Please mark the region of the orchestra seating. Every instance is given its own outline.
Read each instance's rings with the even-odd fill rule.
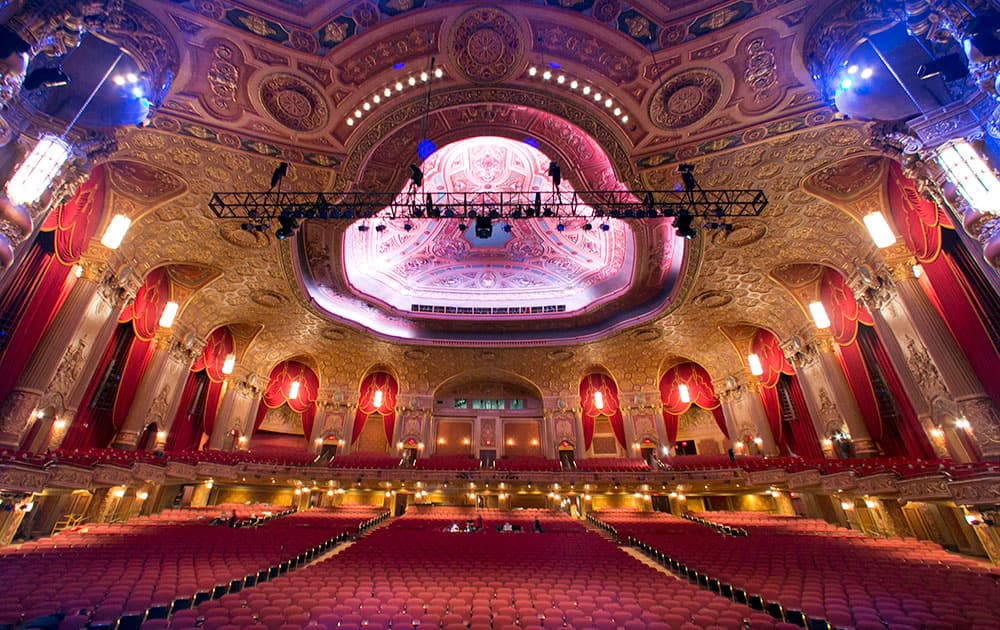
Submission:
[[[417,508],[325,560],[240,593],[228,595],[174,615],[170,627],[191,627],[198,623],[205,630],[257,629],[294,630],[307,627],[352,630],[364,628],[402,628],[457,630],[593,628],[600,630],[743,628],[746,618],[753,628],[774,628],[774,619],[693,585],[664,575],[618,549],[616,545],[564,515],[541,510],[524,513],[541,520],[544,533],[504,533],[488,527],[476,532],[447,533],[444,524],[475,517],[476,510],[459,508]],[[493,513],[484,512],[487,523],[493,521]]]
[[[0,624],[17,622],[60,611],[67,613],[64,628],[81,627],[88,623],[114,625],[120,617],[166,616],[166,612],[255,583],[259,574],[317,553],[335,540],[356,532],[359,526],[380,513],[372,507],[292,513],[255,527],[232,528],[209,524],[214,517],[226,521],[235,509],[239,520],[279,512],[285,507],[220,505],[202,509],[167,510],[156,515],[134,519],[124,523],[83,526],[41,540],[0,549]]]
[[[694,571],[703,584],[716,579],[723,587],[745,591],[746,598],[780,606],[787,618],[821,618],[837,627],[849,627],[866,630],[929,628],[996,628],[1000,613],[1000,574],[976,560],[955,555],[930,542],[904,538],[877,539],[821,521],[748,512],[711,512],[697,515],[712,522],[745,530],[746,537],[725,536],[713,529],[665,513],[604,510],[596,518],[617,530],[620,537],[632,537],[665,557],[676,568],[682,564],[691,576]]]

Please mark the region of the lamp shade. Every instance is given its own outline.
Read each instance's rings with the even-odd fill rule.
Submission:
[[[39,140],[30,153],[8,182],[6,188],[7,196],[14,205],[30,204],[38,200],[47,189],[69,157],[71,148],[66,141],[59,137],[51,135],[44,135]]]

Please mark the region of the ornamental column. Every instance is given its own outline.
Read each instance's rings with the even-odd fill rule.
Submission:
[[[186,344],[171,337],[158,335],[154,340],[156,347],[144,371],[124,423],[114,441],[114,448],[134,449],[140,434],[149,423],[156,423],[159,430],[169,433],[190,367],[201,351],[197,344]],[[158,443],[156,448],[162,448],[163,444]]]
[[[248,427],[252,428],[253,419],[256,413],[260,395],[259,390],[252,384],[256,382],[256,374],[245,372],[242,368],[238,368],[240,377],[227,379],[226,390],[223,396],[209,443],[209,448],[222,450],[227,447],[226,438],[235,430],[239,432],[241,438],[248,438]],[[233,449],[238,450],[246,447],[248,439],[236,440],[232,445]]]
[[[827,444],[828,436],[843,429],[846,424],[855,456],[862,457],[877,455],[878,451],[868,431],[855,398],[835,352],[835,342],[830,335],[818,335],[813,341],[797,351],[793,350],[789,360],[794,367],[805,401],[824,451],[829,456],[833,455],[832,446]]]
[[[745,384],[737,384],[733,387],[719,393],[718,397],[723,406],[723,411],[727,416],[727,421],[732,418],[731,422],[737,432],[734,436],[734,441],[738,441],[742,434],[742,427],[749,423],[755,428],[754,437],[760,440],[759,447],[762,455],[779,455],[780,451],[776,443],[768,421],[767,414],[759,395],[760,383],[755,379]]]
[[[1000,458],[1000,414],[950,332],[946,324],[912,273],[897,269],[895,287],[902,308],[918,337],[901,340],[907,356],[906,362],[917,383],[932,397],[928,400],[943,397],[953,400],[964,417],[957,420],[967,420],[974,440],[983,458],[991,459]]]

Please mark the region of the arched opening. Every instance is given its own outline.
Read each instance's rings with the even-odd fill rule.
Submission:
[[[379,412],[368,414],[365,418],[364,425],[355,443],[355,450],[361,452],[388,454],[390,450],[390,446],[385,433],[384,426],[384,415]]]

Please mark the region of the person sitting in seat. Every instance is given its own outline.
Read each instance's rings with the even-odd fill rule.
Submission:
[[[534,529],[535,533],[542,533],[542,527],[539,518],[536,516],[534,519]]]
[[[513,531],[513,527],[510,522],[505,522],[502,527],[502,531],[505,532],[511,532]]]

